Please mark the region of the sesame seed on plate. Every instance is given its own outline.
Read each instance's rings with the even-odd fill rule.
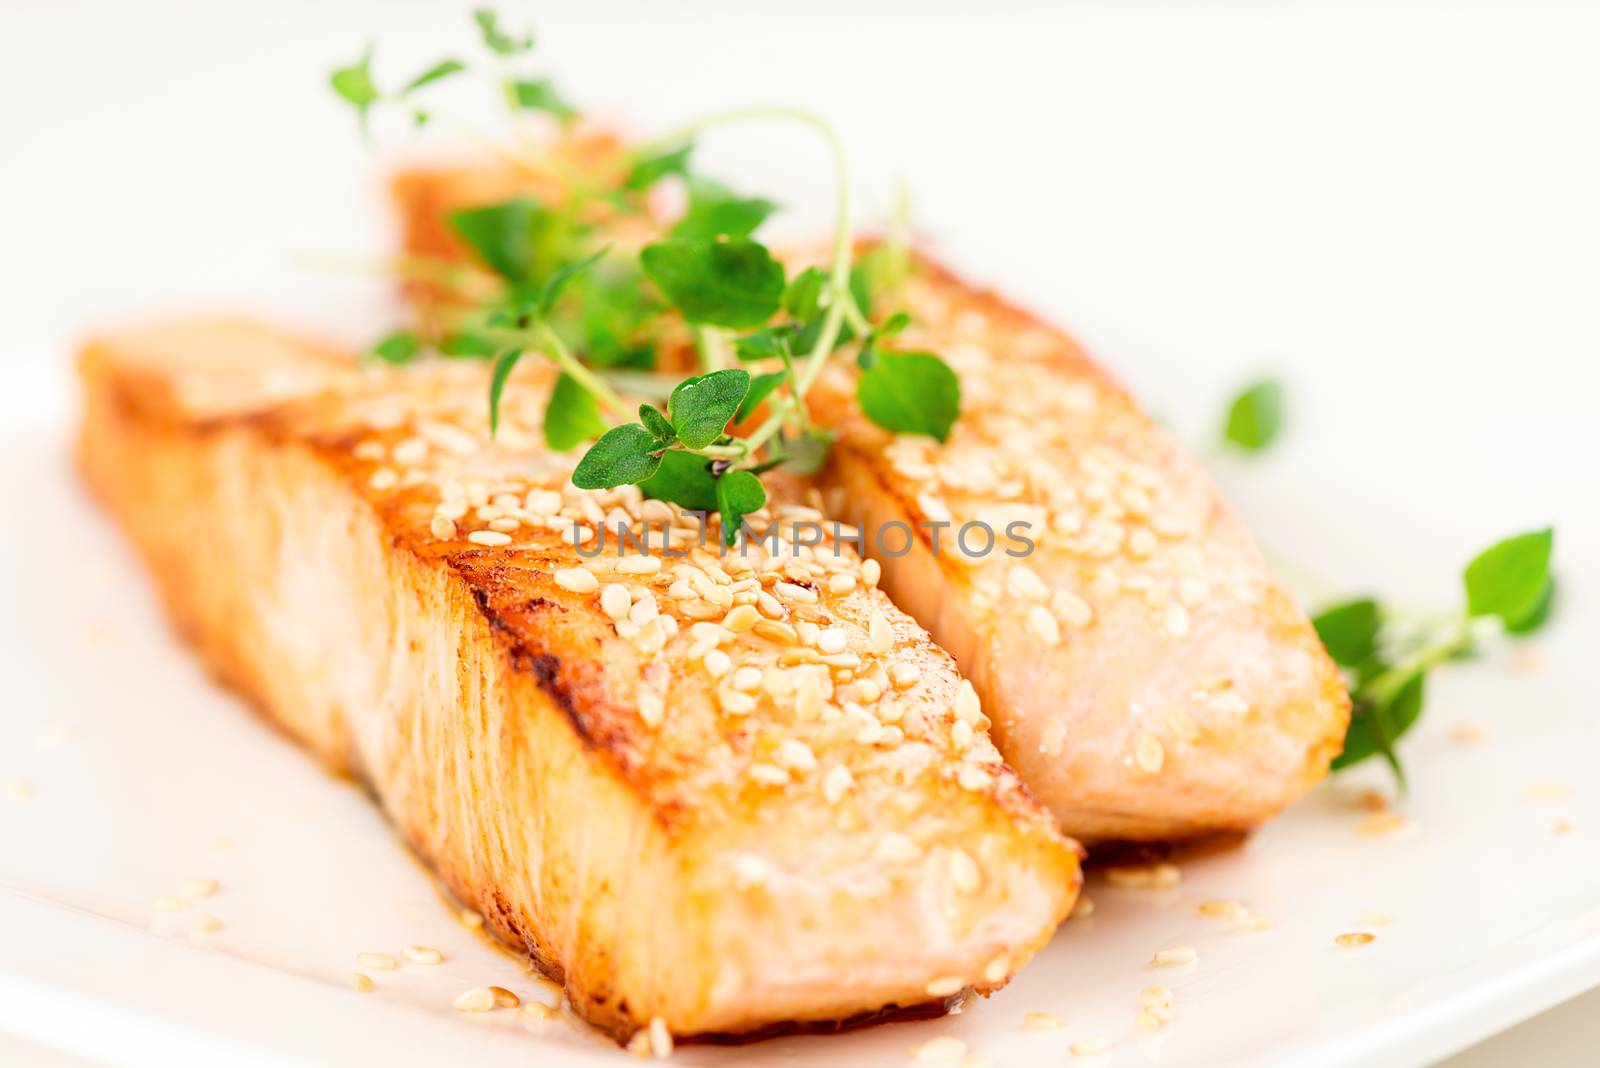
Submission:
[[[206,897],[216,893],[219,888],[219,882],[214,878],[198,878],[185,881],[179,888],[179,894],[183,897],[189,899],[196,899]]]
[[[1107,1052],[1111,1047],[1111,1040],[1103,1036],[1097,1036],[1073,1042],[1069,1048],[1073,1056],[1095,1056]]]
[[[1036,1031],[1055,1030],[1060,1029],[1064,1024],[1060,1017],[1055,1014],[1047,1012],[1030,1012],[1023,1015],[1023,1029]]]
[[[359,972],[351,973],[349,981],[352,988],[357,991],[366,992],[373,990],[375,988],[375,984],[371,978],[364,974]]]
[[[1334,940],[1337,945],[1343,947],[1353,947],[1365,945],[1375,940],[1375,935],[1368,932],[1350,932],[1337,935]]]
[[[496,1007],[497,999],[493,991],[488,988],[479,987],[467,990],[458,995],[452,1003],[454,1009],[461,1012],[471,1012],[475,1013],[490,1011]]]
[[[672,1055],[674,1047],[673,1039],[663,1018],[658,1015],[651,1019],[648,1028],[650,1053],[657,1059],[666,1059]]]
[[[423,965],[436,965],[442,963],[444,958],[441,952],[435,948],[416,945],[405,946],[401,954],[407,962]]]
[[[1197,961],[1198,955],[1195,949],[1185,946],[1164,949],[1156,953],[1152,959],[1152,964],[1163,967],[1188,965]]]
[[[1165,750],[1158,736],[1149,730],[1141,732],[1137,740],[1135,754],[1135,762],[1142,771],[1151,774],[1159,772],[1163,768],[1165,757]]]
[[[959,893],[968,894],[976,892],[981,884],[981,873],[977,863],[967,851],[955,846],[949,851],[948,866],[951,883]]]
[[[1173,1000],[1172,991],[1166,987],[1158,985],[1149,985],[1144,987],[1139,991],[1138,998],[1142,1006],[1156,1006],[1171,1007]]]
[[[221,929],[222,924],[216,917],[209,914],[199,913],[194,918],[194,926],[195,930],[206,933],[214,932]]]
[[[162,912],[174,912],[186,910],[190,905],[189,901],[184,898],[175,896],[162,896],[154,899],[152,906],[154,910]]]
[[[1034,639],[1047,646],[1054,646],[1059,644],[1061,640],[1060,626],[1055,616],[1043,604],[1033,604],[1027,610],[1024,617],[1027,630]]]
[[[384,971],[397,969],[399,963],[397,959],[389,954],[369,952],[357,953],[356,958],[358,965],[366,969]]]
[[[521,999],[513,992],[501,986],[491,986],[487,988],[492,996],[497,1007],[510,1008],[517,1008],[521,1003]]]
[[[916,1062],[927,1064],[955,1063],[967,1054],[967,1046],[965,1042],[952,1036],[937,1036],[913,1048]]]

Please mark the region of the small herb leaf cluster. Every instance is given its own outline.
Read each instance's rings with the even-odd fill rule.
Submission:
[[[805,397],[831,358],[852,345],[858,369],[856,397],[864,415],[887,430],[947,439],[960,413],[959,378],[937,354],[893,347],[911,319],[893,307],[912,265],[904,247],[892,242],[855,257],[841,149],[831,129],[807,113],[764,108],[706,119],[574,178],[560,197],[515,196],[454,211],[448,224],[473,261],[471,297],[453,265],[431,260],[409,264],[463,307],[441,334],[395,332],[372,347],[375,359],[405,364],[434,347],[442,356],[489,359],[489,422],[497,431],[503,396],[523,358],[548,358],[561,370],[544,415],[544,441],[555,451],[588,446],[572,474],[575,485],[597,489],[637,483],[646,494],[692,509],[719,513],[730,545],[744,517],[766,505],[761,475],[780,465],[808,474],[825,464],[832,435],[811,423]],[[780,206],[764,197],[744,195],[694,168],[695,138],[712,124],[767,118],[807,125],[827,138],[842,179],[831,260],[790,273],[756,235]],[[526,68],[535,40],[484,8],[472,16],[488,67],[513,117],[531,109],[568,121],[576,112],[549,80]],[[420,123],[430,117],[414,94],[470,68],[455,58],[440,59],[390,93],[378,89],[369,48],[359,61],[332,74],[333,89],[356,110],[364,128],[372,108],[393,103],[412,110]],[[636,254],[609,250],[605,221],[631,217],[655,225],[654,196],[661,183],[680,183],[687,208]],[[660,365],[680,366],[691,346],[700,367],[691,375],[662,373]]]
[[[1260,452],[1270,447],[1280,435],[1284,420],[1285,392],[1281,382],[1269,379],[1252,383],[1234,398],[1229,408],[1223,431],[1223,438],[1226,443],[1248,452]]]
[[[1458,613],[1408,626],[1399,613],[1389,611],[1372,598],[1353,599],[1323,609],[1312,621],[1331,657],[1344,669],[1352,698],[1352,717],[1341,754],[1332,762],[1335,769],[1351,766],[1378,754],[1387,761],[1402,787],[1406,781],[1394,744],[1418,721],[1424,707],[1427,674],[1434,666],[1472,654],[1482,637],[1495,629],[1518,635],[1532,633],[1547,621],[1555,587],[1550,565],[1554,531],[1546,529],[1511,537],[1479,553],[1463,571],[1466,607]]]

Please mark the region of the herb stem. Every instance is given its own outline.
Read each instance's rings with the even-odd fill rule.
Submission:
[[[597,399],[604,407],[623,420],[631,419],[634,413],[615,391],[573,355],[562,340],[548,324],[540,321],[533,332],[540,345],[561,370]]]

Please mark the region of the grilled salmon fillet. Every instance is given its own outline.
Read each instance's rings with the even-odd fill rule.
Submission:
[[[345,354],[245,322],[195,320],[93,340],[79,358],[85,407],[78,452],[83,473],[147,559],[173,620],[219,675],[330,766],[358,777],[455,897],[482,913],[491,932],[562,981],[575,1009],[620,1040],[647,1028],[688,1036],[826,1023],[1000,987],[1050,936],[1079,887],[1079,852],[995,752],[977,698],[942,650],[876,587],[876,565],[780,539],[721,555],[666,504],[641,500],[636,486],[595,494],[570,486],[572,458],[538,446],[540,414],[553,378],[542,361],[529,361],[508,390],[498,439],[486,432],[486,367],[474,360],[401,368],[358,367]],[[779,486],[759,523],[814,516],[801,488]],[[598,550],[598,527],[619,523],[651,541],[649,550]]]
[[[1247,530],[1206,475],[1070,337],[921,257],[896,305],[911,311],[914,326],[897,339],[897,347],[939,352],[962,380],[962,412],[948,443],[886,434],[863,417],[854,403],[852,361],[836,360],[810,398],[816,418],[841,434],[822,481],[834,512],[873,533],[898,522],[915,529],[908,548],[898,534],[865,547],[882,564],[884,589],[949,651],[980,693],[1001,752],[1069,833],[1083,840],[1175,841],[1250,829],[1285,807],[1322,777],[1341,748],[1350,708],[1344,684],[1305,616],[1266,567]],[[527,186],[523,179],[498,168],[456,167],[405,171],[391,185],[406,250],[446,259],[467,255],[442,221],[448,211]],[[955,535],[975,521],[995,531],[997,548],[982,554],[981,527],[968,530],[974,554],[961,554]],[[1006,529],[1025,523],[1029,555],[1014,558]]]

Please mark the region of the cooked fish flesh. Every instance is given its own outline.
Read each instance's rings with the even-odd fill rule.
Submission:
[[[86,405],[78,452],[85,477],[144,554],[175,623],[219,675],[330,766],[359,777],[452,894],[484,916],[489,930],[561,981],[578,1012],[621,1040],[649,1028],[686,1036],[824,1023],[1001,987],[1051,935],[1079,887],[1079,851],[999,758],[976,697],[946,654],[877,588],[875,563],[772,540],[721,556],[671,509],[628,488],[593,494],[570,486],[572,458],[539,446],[539,415],[553,380],[546,364],[529,360],[508,392],[498,439],[486,429],[486,368],[476,361],[438,361],[403,369],[357,366],[345,354],[242,321],[195,321],[111,335],[88,344],[79,361]],[[804,488],[779,484],[760,523],[813,514]],[[654,538],[648,552],[593,549],[602,523]]]
[[[885,433],[864,418],[854,404],[851,361],[837,360],[811,397],[816,417],[842,434],[822,481],[835,512],[874,533],[899,522],[916,528],[907,552],[896,534],[865,549],[882,563],[884,588],[953,655],[981,695],[1002,753],[1070,834],[1084,840],[1174,841],[1249,829],[1284,808],[1324,775],[1341,746],[1350,706],[1342,681],[1307,619],[1266,567],[1247,530],[1204,473],[1072,339],[989,293],[978,291],[922,256],[898,300],[915,319],[896,345],[941,353],[962,379],[962,414],[948,443]],[[459,259],[466,253],[440,221],[447,211],[511,192],[526,180],[494,167],[411,171],[393,183],[406,250]],[[955,536],[974,521],[995,531],[997,552],[961,554]],[[1009,556],[1008,526],[1025,524],[1029,555]],[[967,542],[977,550],[980,528],[971,528]]]

